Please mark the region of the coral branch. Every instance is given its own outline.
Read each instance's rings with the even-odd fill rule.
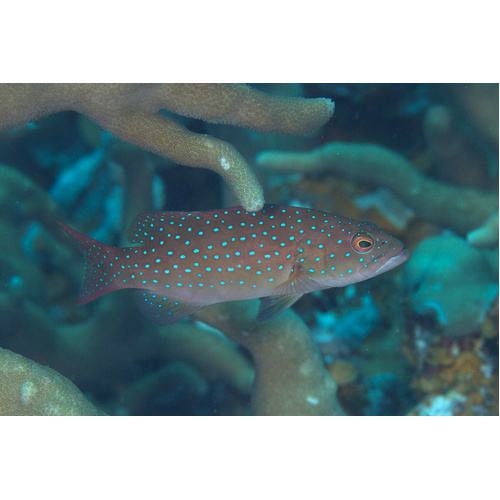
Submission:
[[[410,162],[398,154],[380,146],[360,144],[330,143],[308,153],[262,152],[256,159],[257,164],[277,171],[304,172],[327,171],[356,182],[385,187],[400,197],[403,202],[416,211],[421,218],[443,227],[450,228],[463,235],[483,225],[498,209],[498,194],[486,190],[448,185],[426,177],[416,170]],[[498,241],[498,229],[495,240]]]
[[[299,317],[291,310],[287,310],[278,318],[262,324],[255,323],[258,301],[224,302],[199,311],[195,315],[198,319],[223,332],[229,339],[242,345],[250,351],[253,357],[256,371],[252,397],[253,412],[257,415],[340,415],[345,414],[336,399],[336,385],[324,367],[321,357],[311,337],[309,330]]]
[[[313,99],[274,97],[243,85],[229,84],[1,84],[0,89],[0,130],[18,126],[59,111],[70,110],[82,113],[115,135],[126,141],[186,166],[207,168],[219,173],[230,186],[243,206],[248,210],[260,210],[264,203],[263,191],[250,166],[234,147],[227,143],[206,135],[194,134],[173,119],[160,114],[160,110],[166,110],[216,123],[226,123],[251,128],[265,132],[277,132],[289,134],[304,134],[325,123],[333,114],[335,104],[328,99]]]
[[[271,96],[245,85],[229,84],[169,84],[157,86],[152,92],[158,107],[171,110],[179,114],[201,119],[213,123],[221,123],[239,126],[268,133],[301,134],[309,133],[329,120],[333,114],[334,104],[328,99],[321,98],[313,99]]]

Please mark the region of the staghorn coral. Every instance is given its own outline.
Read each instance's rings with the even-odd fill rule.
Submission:
[[[406,205],[415,210],[419,217],[443,227],[452,229],[463,236],[486,226],[491,227],[489,220],[498,210],[498,193],[469,187],[454,186],[431,179],[422,174],[407,160],[397,153],[382,147],[368,144],[340,143],[333,142],[307,153],[263,152],[257,156],[256,162],[259,166],[287,172],[304,172],[327,171],[358,183],[365,183],[389,189],[401,199]],[[498,241],[498,226],[492,233],[482,239],[493,244]]]
[[[498,84],[453,84],[421,87],[423,107],[421,120],[414,124],[423,130],[426,150],[415,152],[415,142],[418,148],[420,130],[414,130],[410,138],[417,137],[410,148],[414,164],[406,158],[408,149],[404,144],[404,131],[388,128],[385,138],[375,141],[387,144],[394,138],[398,139],[394,146],[405,152],[404,156],[389,148],[374,144],[374,135],[362,143],[356,134],[349,136],[341,135],[347,142],[331,142],[305,154],[267,151],[261,152],[255,162],[276,172],[307,172],[324,171],[362,186],[366,184],[382,189],[387,188],[409,207],[415,210],[417,217],[442,227],[452,229],[460,235],[465,236],[470,244],[477,247],[495,247],[498,243],[498,195],[495,188],[498,180]],[[393,117],[394,110],[383,110]],[[384,115],[373,114],[376,121]],[[433,104],[436,98],[444,103]]]
[[[106,415],[101,411],[91,404],[73,383],[49,367],[40,365],[8,350],[0,348],[0,415],[5,416],[11,415],[24,416],[30,415],[39,416],[73,416],[77,415],[94,416]]]
[[[183,165],[208,168],[220,174],[229,185],[243,206],[248,210],[260,210],[264,203],[262,188],[248,164],[233,146],[216,138],[191,132],[172,118],[161,114],[161,109],[215,123],[223,123],[251,128],[264,132],[278,132],[288,134],[305,134],[322,125],[331,118],[335,105],[328,99],[314,99],[273,97],[244,85],[230,84],[0,84],[0,130],[17,127],[37,119],[60,111],[71,110],[84,114],[119,138]]]

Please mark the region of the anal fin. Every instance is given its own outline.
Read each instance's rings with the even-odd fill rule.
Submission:
[[[272,319],[287,309],[297,301],[304,294],[298,293],[294,294],[280,295],[274,295],[262,298],[260,304],[257,316],[257,321],[261,323]]]
[[[155,292],[144,290],[138,290],[134,293],[137,306],[142,313],[156,324],[161,326],[174,323],[185,317],[206,306],[206,304],[193,303],[169,298]]]

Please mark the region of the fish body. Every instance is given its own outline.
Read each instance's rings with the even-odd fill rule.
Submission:
[[[359,221],[311,209],[266,204],[260,212],[249,212],[241,207],[201,212],[153,212],[142,214],[132,222],[128,235],[134,246],[126,248],[110,247],[59,223],[77,241],[85,256],[85,277],[76,303],[84,304],[112,291],[124,288],[137,288],[138,304],[141,310],[159,324],[172,323],[202,307],[219,302],[257,298],[262,298],[257,320],[264,321],[271,319],[289,307],[305,293],[332,287],[339,287],[364,280],[387,271],[406,261],[410,254],[399,240],[385,233],[373,223]]]

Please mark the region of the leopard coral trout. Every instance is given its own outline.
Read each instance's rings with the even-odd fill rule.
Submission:
[[[124,288],[135,288],[140,309],[158,324],[172,323],[210,304],[228,301],[262,298],[257,320],[263,322],[275,317],[307,293],[332,287],[340,287],[368,279],[390,270],[406,261],[410,255],[399,240],[385,233],[374,224],[305,208],[265,205],[261,212],[249,212],[240,207],[205,212],[154,212],[142,214],[131,224],[128,235],[131,242],[139,246],[115,248],[92,239],[60,223],[63,228],[76,240],[85,257],[85,277],[76,303],[84,304],[110,292]]]

